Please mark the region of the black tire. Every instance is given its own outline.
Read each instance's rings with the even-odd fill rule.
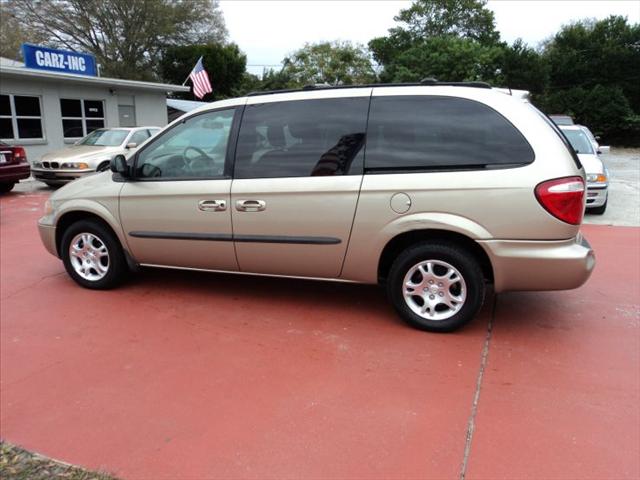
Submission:
[[[473,319],[482,306],[485,294],[485,283],[482,270],[475,257],[460,247],[437,242],[424,242],[413,245],[401,253],[392,264],[387,280],[387,294],[392,304],[403,320],[413,327],[422,330],[434,332],[449,332],[457,329]],[[415,306],[421,300],[422,296],[415,296],[406,302],[404,295],[404,284],[405,277],[411,269],[421,263],[430,260],[445,263],[459,272],[466,286],[466,298],[457,312],[447,318],[438,320],[425,318],[412,310],[407,302],[411,302]],[[460,281],[448,288],[434,285],[428,287],[441,290],[435,290],[433,298],[437,299],[440,291],[444,297],[446,290],[456,295],[460,294],[462,286]],[[434,311],[444,316],[453,310],[443,304],[434,306]],[[443,271],[437,270],[446,268],[439,263],[432,267],[437,275],[441,275]],[[421,282],[427,279],[416,271],[417,277],[413,282]],[[447,310],[441,311],[436,310],[442,306]]]
[[[102,172],[106,171],[110,169],[110,162],[106,161],[108,162],[103,162],[97,167],[96,172]]]
[[[587,209],[587,213],[598,215],[600,215],[604,214],[607,208],[608,198],[607,199],[603,205],[599,207],[596,207]]]
[[[10,183],[0,183],[0,194],[7,193],[11,191],[15,185],[14,181]]]
[[[108,228],[99,222],[92,220],[82,220],[74,223],[64,232],[61,243],[61,255],[65,268],[72,279],[82,286],[86,288],[103,290],[113,288],[122,282],[128,270],[124,254],[120,244],[117,238]],[[102,278],[94,280],[87,279],[80,275],[73,266],[71,256],[69,252],[71,243],[76,236],[85,233],[93,234],[106,248],[108,255],[108,269]],[[98,272],[94,268],[93,272]]]
[[[59,189],[62,185],[57,183],[43,182],[50,188],[55,189]]]

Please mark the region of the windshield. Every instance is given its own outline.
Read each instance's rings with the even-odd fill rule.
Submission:
[[[78,142],[78,145],[101,146],[120,146],[130,131],[124,130],[113,130],[99,129],[95,130]]]
[[[582,154],[594,154],[593,150],[592,145],[585,133],[581,130],[570,130],[566,129],[568,130],[563,130],[563,132],[577,153]]]

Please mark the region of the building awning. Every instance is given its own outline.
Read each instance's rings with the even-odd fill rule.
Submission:
[[[54,82],[64,82],[88,86],[92,85],[98,87],[121,88],[129,90],[139,90],[171,92],[186,92],[190,90],[190,86],[185,86],[141,81],[127,80],[104,77],[96,77],[66,73],[52,72],[47,71],[14,66],[10,66],[3,64],[0,68],[0,76],[8,78],[29,79]]]

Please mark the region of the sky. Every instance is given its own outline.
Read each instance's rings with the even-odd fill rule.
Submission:
[[[236,43],[247,56],[247,71],[261,76],[264,67],[279,68],[282,59],[305,44],[333,40],[347,40],[365,45],[372,38],[386,35],[388,29],[395,25],[393,18],[400,10],[409,6],[412,1],[404,0],[307,0],[303,1],[271,0],[221,0],[220,5],[223,12],[231,41]],[[640,0],[489,0],[487,7],[494,11],[497,26],[503,40],[511,43],[519,37],[534,47],[557,32],[562,25],[579,19],[590,18],[602,19],[612,14],[627,16],[631,23],[640,23]]]

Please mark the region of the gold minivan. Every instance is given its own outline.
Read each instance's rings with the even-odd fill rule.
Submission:
[[[51,195],[38,231],[48,251],[61,258],[69,275],[84,288],[107,289],[116,285],[138,266],[177,268],[382,284],[400,317],[419,329],[448,332],[471,320],[482,305],[487,283],[497,291],[571,289],[585,283],[595,265],[594,253],[579,231],[585,206],[585,175],[578,158],[553,123],[530,104],[482,84],[431,83],[425,84],[319,88],[263,93],[211,103],[172,122],[130,157],[118,156],[112,162],[110,171],[73,182]]]

